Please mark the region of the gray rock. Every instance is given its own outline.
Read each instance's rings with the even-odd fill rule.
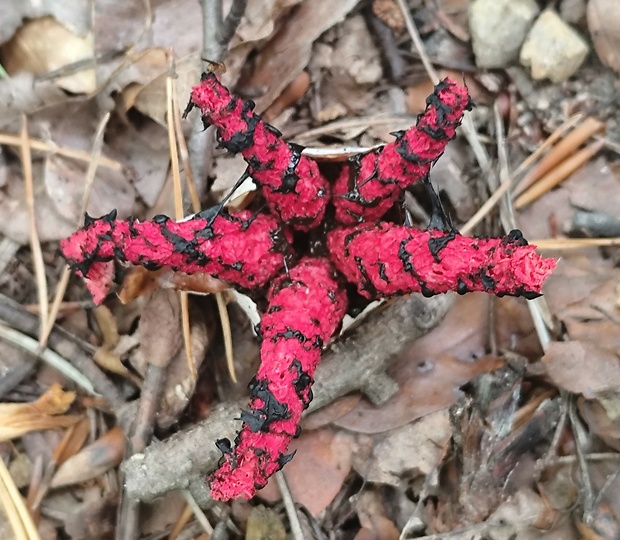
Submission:
[[[562,19],[568,23],[573,24],[577,24],[584,20],[586,15],[586,0],[562,0],[559,10]]]
[[[501,68],[518,59],[519,50],[534,19],[539,12],[539,8],[535,0],[474,0],[470,5],[468,13],[470,31],[477,66],[483,68]]]
[[[542,79],[547,78],[556,83],[563,82],[576,72],[588,55],[589,48],[586,42],[575,30],[562,20],[558,14],[551,10],[545,10],[536,21],[529,33],[520,53],[520,60],[523,65],[531,68],[531,75],[533,79]]]

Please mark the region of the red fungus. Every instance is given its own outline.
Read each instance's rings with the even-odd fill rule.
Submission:
[[[87,218],[87,225],[60,243],[60,249],[70,266],[83,278],[96,304],[101,303],[109,291],[114,275],[114,261],[144,266],[148,269],[156,269],[164,265],[186,273],[204,272],[245,289],[262,287],[284,267],[283,249],[287,246],[281,227],[275,218],[267,214],[253,214],[247,211],[230,214],[225,211],[214,217],[199,213],[185,221],[175,222],[164,216],[157,216],[150,221],[142,222],[135,220],[116,220],[113,213],[98,219]]]
[[[466,237],[454,232],[447,233],[437,229],[421,230],[389,223],[379,223],[337,228],[329,233],[327,243],[331,258],[338,269],[349,282],[357,284],[359,293],[367,297],[403,295],[414,292],[420,292],[427,296],[453,291],[464,293],[474,291],[490,292],[499,295],[515,295],[530,298],[540,295],[543,282],[555,267],[556,260],[542,258],[517,230],[502,238],[476,238]]]
[[[240,288],[257,292],[271,281],[267,311],[262,316],[261,366],[250,387],[250,409],[242,413],[243,426],[233,446],[226,438],[216,442],[224,454],[220,467],[210,478],[213,498],[224,500],[239,496],[249,497],[293,456],[285,454],[291,439],[298,433],[301,413],[311,400],[312,377],[321,356],[322,346],[338,328],[347,306],[346,279],[366,297],[403,295],[416,291],[428,295],[450,292],[483,291],[532,297],[539,294],[544,281],[555,266],[555,260],[539,257],[517,230],[502,238],[465,238],[453,230],[441,207],[440,200],[427,182],[434,210],[430,228],[424,231],[387,222],[377,222],[411,183],[426,177],[434,161],[441,155],[470,104],[466,89],[446,79],[427,100],[427,111],[419,117],[417,126],[398,134],[396,141],[373,152],[355,157],[343,170],[335,184],[333,201],[336,221],[349,226],[335,226],[333,219],[324,219],[330,188],[315,162],[301,155],[300,148],[282,141],[278,132],[252,112],[253,104],[236,98],[210,73],[193,89],[191,104],[200,107],[204,120],[217,126],[221,145],[234,152],[241,152],[248,163],[248,171],[257,182],[270,210],[253,214],[247,211],[230,214],[218,206],[178,223],[160,215],[146,222],[116,220],[114,212],[97,220],[87,219],[86,226],[61,243],[61,251],[77,274],[83,277],[97,304],[104,300],[113,279],[116,262],[139,264],[151,269],[163,265],[185,272],[207,272]],[[292,244],[293,236],[281,223],[303,231],[327,229],[327,258],[308,258],[305,241]],[[285,257],[301,261],[287,272]]]
[[[203,76],[201,83],[193,88],[190,105],[200,108],[204,122],[217,126],[220,145],[233,153],[241,153],[247,162],[249,175],[259,184],[272,212],[289,225],[299,230],[309,230],[316,227],[322,220],[330,196],[330,187],[313,160],[301,155],[302,147],[284,142],[276,128],[265,122],[253,112],[254,102],[244,101],[234,96],[220,83],[215,74],[211,73]]]
[[[396,140],[374,151],[354,158],[349,166],[344,167],[334,185],[332,201],[336,209],[336,219],[343,224],[350,225],[363,221],[374,221],[381,218],[390,208],[401,194],[402,190],[418,180],[425,178],[434,162],[442,155],[448,142],[455,137],[456,128],[460,125],[464,110],[470,109],[471,105],[466,88],[446,79],[436,86],[433,94],[427,98],[427,110],[418,117],[417,125],[405,131],[396,133]]]
[[[262,344],[261,349],[261,363],[257,375],[249,386],[251,395],[250,410],[242,413],[241,418],[244,423],[233,450],[228,440],[221,440],[217,443],[224,451],[224,461],[210,479],[211,493],[215,499],[226,500],[239,496],[252,497],[257,489],[263,487],[271,475],[282,467],[292,456],[286,454],[289,443],[298,433],[298,427],[302,412],[310,402],[312,378],[321,357],[323,346],[340,324],[347,307],[346,295],[335,278],[333,267],[328,259],[305,258],[286,275],[280,277],[272,286],[268,296],[269,306],[261,321]]]

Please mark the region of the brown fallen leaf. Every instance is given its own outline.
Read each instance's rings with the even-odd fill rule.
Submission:
[[[577,402],[580,414],[589,428],[590,433],[599,436],[608,446],[620,452],[620,418],[612,419],[603,405],[597,400],[586,400],[580,397]]]
[[[304,2],[288,17],[287,21],[265,47],[258,58],[256,68],[251,78],[243,84],[248,88],[266,88],[266,93],[256,100],[256,112],[261,113],[279,96],[287,85],[307,66],[313,45],[319,36],[334,25],[342,21],[349,12],[358,4],[358,0],[343,0],[339,2],[334,2],[330,0],[315,0]]]
[[[7,441],[21,436],[29,432],[70,426],[77,422],[81,417],[77,415],[64,415],[75,399],[75,392],[63,391],[60,385],[54,384],[40,397],[32,403],[0,403],[0,442]]]
[[[171,361],[181,348],[182,340],[180,325],[180,309],[178,295],[170,291],[157,291],[149,297],[142,311],[138,329],[140,336],[140,347],[144,364],[140,366],[134,366],[143,374],[148,363],[164,369]]]
[[[162,126],[166,127],[166,80],[168,75],[166,69],[162,69],[161,75],[159,75],[141,89],[134,98],[134,107],[143,114],[151,118]],[[184,97],[190,95],[192,86],[196,85],[200,79],[201,67],[200,53],[193,53],[175,61],[175,71],[176,75],[175,80],[178,95]]]
[[[391,519],[388,517],[391,512],[386,506],[385,496],[375,490],[364,489],[359,495],[356,501],[355,507],[362,528],[357,533],[354,540],[397,540],[400,536],[399,530]]]
[[[125,450],[125,438],[122,431],[119,427],[114,427],[101,437],[67,460],[59,467],[50,484],[52,488],[56,488],[89,480],[97,477],[120,464],[124,456]]]
[[[79,61],[94,58],[94,51],[92,35],[80,36],[76,34],[52,17],[42,17],[25,22],[15,34],[12,39],[0,47],[4,67],[9,74],[21,72],[28,72],[41,75]],[[87,67],[69,75],[55,80],[55,84],[64,89],[75,94],[88,94],[96,90],[96,69]]]
[[[285,472],[286,478],[294,500],[298,503],[304,505],[313,516],[317,516],[328,507],[340,490],[345,479],[349,473],[351,465],[353,441],[351,436],[342,432],[337,432],[332,429],[326,428],[319,430],[302,433],[301,437],[293,441],[289,448],[289,452],[296,452],[295,458],[287,464]],[[270,481],[267,487],[268,491],[259,491],[261,498],[272,501],[280,499],[279,494],[273,488],[274,481]]]
[[[448,410],[444,409],[426,416],[414,422],[393,430],[386,434],[377,437],[372,455],[358,471],[367,481],[399,486],[403,480],[403,476],[409,478],[421,476],[426,477],[438,468],[442,456],[452,435],[452,430]]]
[[[620,74],[620,13],[616,0],[589,0],[587,8],[587,22],[596,52],[602,62],[613,69]]]
[[[55,450],[51,460],[57,464],[61,464],[71,457],[77,454],[87,440],[90,433],[90,421],[86,416],[77,423],[71,426],[66,432],[61,441]]]
[[[303,429],[311,430],[318,429],[336,421],[339,418],[353,409],[362,398],[361,394],[347,395],[337,399],[328,405],[302,419],[301,425]]]
[[[362,433],[381,433],[404,425],[425,415],[447,408],[462,395],[459,387],[482,373],[494,370],[502,365],[502,360],[485,356],[489,302],[483,295],[473,294],[466,297],[459,297],[445,319],[436,329],[413,344],[390,368],[389,373],[399,386],[399,391],[384,404],[377,407],[364,398],[348,413],[337,419],[334,423],[343,428]],[[532,332],[525,305],[505,297],[497,303],[498,339],[500,346],[511,349]],[[528,346],[525,352],[531,353],[533,349]],[[507,311],[502,307],[511,306]]]
[[[181,272],[175,272],[168,268],[152,271],[147,270],[142,267],[132,267],[125,273],[121,287],[117,294],[123,304],[127,304],[136,298],[147,295],[158,289],[171,289],[179,291],[185,291],[200,294],[206,294],[220,292],[230,288],[225,283],[205,273],[201,273],[189,275]]]
[[[604,349],[593,343],[571,341],[569,342],[552,342],[542,358],[542,363],[551,381],[558,387],[580,394],[589,399],[595,398],[600,394],[611,391],[617,391],[620,386],[620,358],[611,351]]]
[[[165,430],[178,421],[179,416],[189,403],[195,391],[197,381],[190,371],[185,348],[181,348],[173,358],[167,369],[167,375],[159,411],[157,417],[157,425]],[[194,372],[198,372],[204,360],[207,349],[211,346],[215,333],[221,332],[219,325],[206,313],[190,309],[190,337],[192,357],[191,361]]]
[[[283,91],[279,97],[272,103],[262,116],[265,121],[271,122],[286,109],[296,103],[307,91],[310,85],[310,77],[306,71],[302,71]]]

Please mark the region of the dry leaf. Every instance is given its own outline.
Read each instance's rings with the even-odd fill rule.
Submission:
[[[103,339],[102,346],[109,349],[113,348],[118,344],[119,338],[119,333],[115,318],[110,309],[104,305],[96,306],[92,312],[95,318]]]
[[[343,0],[337,3],[330,0],[314,0],[304,2],[287,18],[287,22],[269,42],[263,50],[258,59],[256,69],[250,80],[245,82],[245,86],[249,88],[267,88],[266,93],[257,100],[256,112],[262,113],[279,96],[284,89],[308,64],[313,44],[319,36],[334,25],[342,21],[350,11],[358,4],[358,0]]]
[[[349,412],[334,422],[338,426],[361,433],[381,433],[407,424],[421,417],[448,407],[461,396],[460,386],[478,375],[498,368],[503,363],[494,358],[483,357],[486,345],[489,299],[485,295],[474,293],[463,297],[459,297],[442,323],[434,330],[416,342],[400,356],[389,370],[390,374],[399,385],[399,391],[384,404],[378,407],[363,399]],[[532,331],[526,305],[513,299],[504,298],[497,302],[498,339],[501,347],[515,348],[515,343],[527,342],[526,338]],[[530,354],[532,349],[525,343],[520,344],[529,350],[521,350]]]
[[[620,358],[615,354],[592,343],[573,341],[568,342],[552,342],[542,359],[543,364],[547,373],[554,385],[572,392],[584,395],[587,399],[592,399],[605,392],[616,391],[620,388]]]
[[[358,471],[367,481],[399,486],[403,480],[403,476],[412,477],[427,476],[437,469],[448,442],[453,433],[448,411],[445,409],[426,416],[417,421],[391,431],[384,436],[379,437],[369,460],[365,460],[364,467]]]
[[[60,385],[54,384],[46,392],[33,403],[0,403],[0,442],[7,441],[21,436],[29,432],[70,426],[79,420],[80,416],[64,415],[75,399],[75,392],[64,392]]]
[[[180,309],[178,295],[171,291],[160,290],[153,293],[143,307],[142,314],[139,325],[140,341],[140,347],[143,359],[148,363],[164,369],[169,364],[181,348],[182,344]]]
[[[121,123],[112,119],[106,133],[107,149],[107,154],[123,163],[130,164],[130,173],[133,186],[144,202],[150,207],[155,204],[163,188],[167,175],[170,160],[169,151],[169,144],[166,131],[160,124],[146,119],[133,123]],[[133,84],[134,88],[142,89],[141,85]],[[184,101],[185,96],[181,96],[179,100]]]
[[[286,536],[286,530],[280,516],[274,510],[261,506],[253,507],[247,522],[245,540],[285,540]]]
[[[165,430],[178,421],[179,416],[186,407],[194,394],[197,380],[190,371],[185,348],[181,347],[171,361],[167,368],[167,375],[159,411],[157,417],[157,425]],[[214,324],[209,315],[195,309],[190,309],[190,336],[193,370],[197,373],[205,358],[206,351],[212,342],[214,333],[220,331],[219,323]]]
[[[29,242],[29,226],[28,213],[25,201],[24,184],[17,176],[13,176],[4,190],[0,192],[0,233],[23,246]],[[41,242],[55,241],[68,236],[75,231],[75,221],[59,212],[54,201],[49,197],[43,184],[41,169],[34,164],[34,181],[36,220],[38,234]]]
[[[117,293],[122,303],[126,304],[139,297],[144,296],[158,289],[172,289],[176,291],[185,291],[198,294],[208,294],[228,290],[230,286],[206,273],[199,273],[190,275],[180,272],[175,272],[169,268],[165,268],[155,271],[146,270],[142,267],[132,267],[125,273],[121,288]]]
[[[595,49],[601,61],[608,66],[620,74],[620,11],[618,8],[617,0],[589,0],[587,10],[587,17],[588,25]]]
[[[73,425],[66,431],[57,447],[55,448],[52,461],[58,465],[61,464],[74,455],[81,449],[88,438],[90,434],[90,421],[86,416],[77,423]]]
[[[162,126],[166,127],[166,98],[167,100],[166,88],[167,70],[162,70],[162,73],[145,86],[135,97],[134,103],[134,107],[142,113],[154,120]],[[200,81],[201,67],[200,53],[195,53],[179,59],[175,63],[175,81],[177,93],[179,97],[180,107],[186,107],[185,99],[190,96],[192,86],[196,85]]]
[[[287,464],[284,472],[294,500],[305,506],[312,515],[316,516],[326,509],[341,489],[342,485],[350,470],[352,457],[352,438],[344,432],[336,432],[331,429],[322,429],[317,431],[303,432],[300,438],[293,441],[289,448],[289,452],[296,451],[295,458]],[[272,479],[265,490],[259,492],[261,498],[273,501],[273,491],[268,490],[275,483]]]
[[[393,521],[387,516],[391,513],[385,506],[386,502],[383,494],[379,493],[375,490],[364,489],[359,495],[355,503],[355,507],[362,529],[355,535],[355,540],[397,540],[400,536],[399,532]]]
[[[9,74],[21,72],[28,72],[41,75],[79,61],[94,58],[94,52],[92,34],[82,37],[77,35],[52,17],[44,17],[28,21],[20,27],[11,40],[0,47],[4,67]],[[59,87],[75,94],[88,94],[94,92],[97,86],[95,68],[85,68],[73,74],[54,80]]]
[[[114,427],[100,438],[80,451],[75,455],[67,459],[58,469],[51,482],[51,487],[55,488],[86,481],[97,477],[120,464],[123,460],[125,449],[125,437],[120,427]]]

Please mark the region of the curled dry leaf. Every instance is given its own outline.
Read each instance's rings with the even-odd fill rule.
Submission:
[[[179,351],[182,345],[180,310],[178,296],[175,292],[159,290],[153,293],[148,299],[143,308],[139,325],[140,341],[140,347],[144,360],[148,363],[164,369]]]
[[[197,381],[189,369],[185,347],[181,347],[168,366],[166,380],[160,408],[157,417],[157,425],[161,428],[165,429],[177,422],[180,414],[186,407],[194,394]],[[190,338],[192,357],[191,361],[195,373],[198,371],[205,357],[206,350],[210,346],[215,332],[219,332],[219,324],[209,319],[208,315],[201,311],[190,309]]]
[[[122,303],[126,304],[139,297],[144,296],[158,289],[170,289],[199,294],[206,294],[220,292],[229,289],[228,285],[208,274],[186,274],[182,272],[175,272],[169,268],[162,268],[156,271],[150,271],[140,267],[132,267],[125,273],[121,288],[117,293]]]
[[[588,25],[595,49],[599,57],[602,62],[616,71],[620,73],[620,11],[616,0],[589,0],[587,10],[587,17]]]
[[[89,59],[94,56],[93,40],[91,34],[83,37],[77,35],[52,17],[43,17],[28,21],[14,34],[13,38],[0,48],[4,67],[9,74],[21,72],[28,72],[41,75],[79,61]],[[56,80],[56,84],[60,87],[75,94],[86,94],[96,91],[96,74],[93,68],[87,68]]]
[[[124,456],[125,448],[125,440],[122,430],[118,427],[114,427],[97,440],[72,457],[66,460],[59,468],[52,480],[51,487],[55,488],[86,481],[95,478],[120,464]]]
[[[75,399],[75,392],[65,392],[58,384],[54,384],[39,398],[34,403],[0,403],[0,442],[7,441],[21,436],[29,432],[70,426],[81,418],[75,415],[64,415]]]

